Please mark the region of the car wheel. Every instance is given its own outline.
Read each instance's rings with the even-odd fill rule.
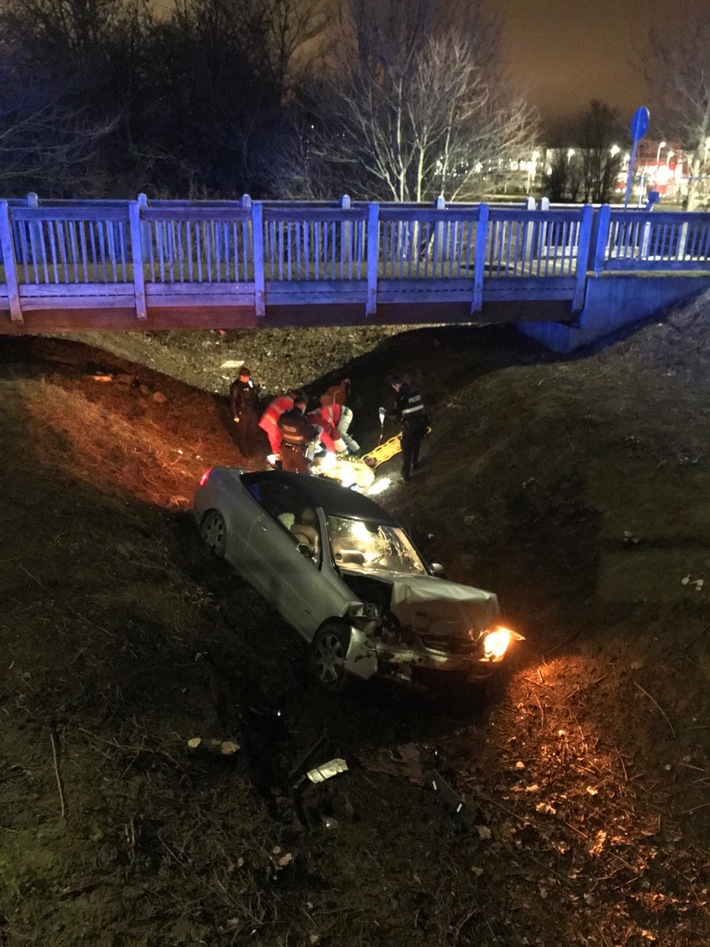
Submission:
[[[200,535],[203,540],[213,551],[220,558],[224,557],[226,551],[227,537],[227,530],[225,521],[221,514],[215,510],[211,510],[206,513],[202,520],[200,527]]]
[[[345,659],[349,644],[349,631],[345,628],[336,624],[327,624],[317,632],[310,646],[310,666],[314,675],[321,685],[332,691],[343,691],[349,683],[351,676],[345,667]]]

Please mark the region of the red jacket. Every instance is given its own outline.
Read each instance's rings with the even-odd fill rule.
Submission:
[[[294,407],[294,399],[289,395],[285,394],[275,398],[267,407],[263,413],[257,425],[267,433],[272,449],[277,449],[276,445],[280,444],[282,436],[278,426],[279,419],[283,413]]]
[[[314,419],[314,423],[322,424],[324,422],[333,429],[335,438],[339,436],[337,432],[342,413],[342,404],[335,402],[330,404],[322,406],[313,412]]]
[[[327,451],[336,453],[335,442],[340,436],[337,430],[330,423],[330,421],[321,414],[322,408],[309,413],[306,417],[309,422],[322,430],[319,438]]]

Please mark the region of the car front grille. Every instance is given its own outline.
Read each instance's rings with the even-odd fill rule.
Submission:
[[[420,640],[423,647],[429,650],[444,654],[448,654],[473,655],[477,650],[475,645],[469,640],[454,637],[430,635],[421,635]]]

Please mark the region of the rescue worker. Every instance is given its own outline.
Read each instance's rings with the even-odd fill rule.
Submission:
[[[320,442],[322,449],[327,453],[344,453],[346,450],[345,444],[339,439],[339,435],[336,429],[327,421],[316,411],[306,413],[306,420],[317,428]]]
[[[336,443],[336,449],[338,440],[343,441],[343,449],[352,454],[357,454],[360,450],[360,446],[348,433],[353,416],[352,410],[346,405],[334,401],[321,407],[310,413],[309,418],[313,423],[324,426],[331,435]]]
[[[395,416],[400,422],[402,426],[402,436],[401,441],[402,463],[401,473],[404,482],[409,482],[412,472],[416,470],[419,464],[419,454],[421,443],[427,433],[428,421],[423,402],[422,394],[417,387],[405,381],[401,376],[395,375],[390,378],[390,384],[396,393]]]
[[[321,406],[336,404],[345,405],[349,396],[350,378],[345,378],[339,384],[331,386],[320,396],[320,402]]]
[[[300,394],[296,389],[292,389],[287,392],[273,399],[267,407],[258,422],[258,427],[267,434],[271,452],[267,459],[272,466],[276,466],[280,459],[280,451],[282,436],[278,423],[280,418],[283,413],[293,408],[295,398]]]
[[[230,405],[234,422],[236,426],[235,438],[239,452],[248,457],[257,450],[258,405],[260,386],[252,381],[250,369],[243,364],[239,370],[237,378],[232,382],[229,392]]]
[[[280,446],[282,470],[306,475],[310,473],[310,463],[315,455],[318,445],[320,432],[319,428],[309,422],[305,416],[306,404],[306,398],[300,395],[294,398],[292,407],[282,413],[277,423],[282,438]]]

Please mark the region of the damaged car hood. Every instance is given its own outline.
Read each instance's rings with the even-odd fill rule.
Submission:
[[[499,617],[500,611],[497,596],[493,593],[426,575],[394,575],[392,579],[392,590],[389,608],[401,625],[409,627],[421,634],[450,635],[457,637],[468,637],[469,632],[481,632]]]

